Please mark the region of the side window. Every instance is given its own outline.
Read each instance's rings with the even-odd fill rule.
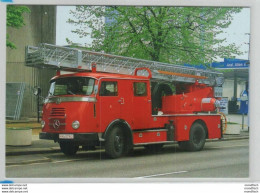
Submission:
[[[133,83],[134,91],[134,96],[147,96],[147,83],[143,82],[135,82]]]
[[[100,94],[100,96],[116,96],[118,95],[118,91],[117,82],[111,81],[105,81],[101,83]]]

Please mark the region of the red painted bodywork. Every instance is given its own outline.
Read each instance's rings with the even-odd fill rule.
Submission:
[[[216,99],[212,97],[214,97],[213,89],[212,88],[202,84],[193,84],[195,85],[188,86],[188,87],[185,93],[173,95],[171,96],[164,96],[162,100],[162,112],[167,113],[165,114],[184,113],[205,112],[210,111],[214,111],[215,109],[215,103]]]
[[[165,131],[165,124],[168,124],[170,120],[173,120],[174,130],[173,141],[184,141],[189,140],[189,132],[192,125],[195,121],[201,121],[207,128],[207,137],[211,139],[214,138],[221,138],[221,132],[220,115],[216,114],[195,114],[199,112],[215,111],[215,101],[212,87],[197,83],[184,85],[176,85],[177,93],[171,96],[164,96],[162,99],[162,115],[152,115],[152,109],[150,77],[134,76],[127,75],[91,72],[83,72],[79,73],[69,74],[56,76],[52,79],[76,76],[90,77],[95,79],[95,84],[100,90],[100,86],[103,81],[116,81],[118,85],[118,96],[100,96],[99,91],[88,96],[97,99],[93,102],[84,102],[80,101],[62,102],[60,104],[52,103],[48,103],[44,104],[42,118],[45,122],[45,126],[41,131],[49,133],[104,133],[111,123],[117,120],[124,120],[129,126],[133,134],[133,144],[137,144],[159,142],[167,142],[167,131]],[[146,83],[147,89],[147,96],[134,96],[133,83],[140,82]],[[72,128],[72,122],[76,120],[80,121],[80,127],[76,130]],[[58,129],[54,129],[53,124],[55,119],[58,119],[62,124]],[[202,104],[203,98],[208,98],[208,103]],[[84,97],[84,95],[75,95],[75,97]],[[182,86],[185,89],[178,89]],[[64,95],[63,97],[72,97]],[[49,98],[55,98],[53,95]],[[181,90],[179,94],[178,90]]]

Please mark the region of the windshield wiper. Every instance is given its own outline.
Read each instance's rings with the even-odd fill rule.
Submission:
[[[71,91],[69,89],[67,92],[70,94],[74,95],[76,94]]]

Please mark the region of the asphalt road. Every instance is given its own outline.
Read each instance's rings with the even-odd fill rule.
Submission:
[[[6,177],[9,178],[91,178],[133,178],[137,179],[156,178],[245,178],[249,177],[249,144],[248,139],[244,140],[239,140],[212,142],[207,142],[203,151],[197,152],[184,152],[179,150],[177,145],[173,145],[165,146],[163,150],[159,153],[154,153],[148,152],[143,148],[138,148],[130,155],[117,159],[109,159],[102,150],[86,152],[79,152],[76,156],[72,157],[65,156],[61,153],[34,155],[39,157],[46,158],[48,162],[6,166]],[[18,155],[16,159],[20,159]]]

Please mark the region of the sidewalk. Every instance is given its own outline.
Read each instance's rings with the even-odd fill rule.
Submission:
[[[21,155],[36,154],[51,153],[56,152],[60,152],[60,148],[58,143],[54,143],[54,141],[50,140],[40,140],[38,135],[33,135],[32,138],[32,145],[26,146],[6,146],[6,156],[17,155]]]
[[[39,134],[41,131],[41,125],[35,120],[30,120],[28,121],[6,121],[6,128],[22,128],[26,127],[32,129],[32,145],[26,146],[6,146],[6,156],[15,155],[25,155],[34,154],[45,153],[58,152],[60,151],[59,144],[54,142],[50,140],[40,140],[39,138]]]
[[[21,155],[40,154],[49,153],[60,152],[59,144],[51,140],[40,140],[38,135],[41,130],[39,127],[39,123],[25,123],[28,127],[30,126],[31,127],[33,131],[32,140],[32,145],[28,146],[6,146],[6,156]],[[234,135],[224,135],[222,140],[231,140],[248,139],[249,135],[247,123],[247,116],[245,116],[245,121],[244,130],[242,130],[242,125],[240,134]],[[227,118],[229,122],[235,122],[241,124],[242,116],[240,115],[228,115]],[[22,123],[6,123],[7,127],[13,126],[11,127],[13,127],[18,125]],[[218,140],[207,140],[208,142],[213,141],[220,141]]]
[[[249,123],[248,115],[244,115],[244,126],[243,130],[242,129],[242,117],[243,119],[242,115],[238,114],[232,114],[230,115],[226,115],[227,121],[230,122],[237,123],[241,125],[241,130],[243,131],[247,131],[248,131],[248,127]]]

